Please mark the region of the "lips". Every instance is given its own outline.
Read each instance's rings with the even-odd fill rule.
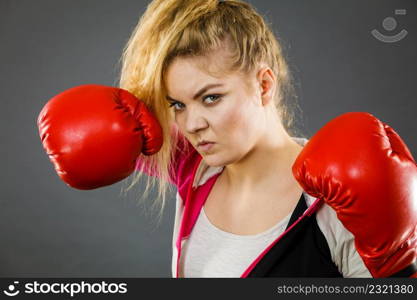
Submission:
[[[205,145],[205,144],[214,143],[214,142],[204,140],[200,142],[197,144],[197,147]]]
[[[199,143],[198,142],[197,148],[201,151],[205,152],[211,149],[215,143],[213,142],[204,141]]]

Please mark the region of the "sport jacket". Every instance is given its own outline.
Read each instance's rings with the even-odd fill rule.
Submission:
[[[353,235],[349,232],[337,218],[335,211],[329,206],[320,200],[314,198],[303,192],[291,216],[285,231],[260,253],[258,257],[251,263],[240,277],[372,277],[355,248]],[[171,176],[171,182],[177,186],[175,218],[172,241],[172,275],[175,279],[180,276],[180,260],[183,248],[191,233],[206,199],[217,178],[222,171],[224,167],[211,167],[206,164],[199,153],[184,139],[177,150]],[[303,146],[308,140],[300,138],[292,138]],[[139,163],[137,167],[149,174],[150,172]]]

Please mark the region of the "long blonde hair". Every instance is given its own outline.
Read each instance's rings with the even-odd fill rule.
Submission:
[[[145,191],[140,191],[144,199],[152,187],[158,185],[158,196],[154,204],[160,203],[159,217],[161,217],[166,201],[166,193],[171,186],[169,182],[169,172],[171,172],[174,150],[180,137],[177,133],[172,135],[171,126],[173,122],[172,114],[165,99],[167,92],[164,83],[164,75],[169,65],[175,57],[204,56],[218,47],[227,39],[231,42],[232,60],[230,64],[230,71],[250,72],[261,62],[267,63],[277,77],[278,88],[275,97],[275,102],[285,129],[292,135],[297,134],[298,129],[293,126],[295,108],[298,108],[289,70],[280,45],[271,28],[259,14],[250,4],[237,0],[220,1],[216,0],[154,0],[148,6],[145,12],[140,18],[125,47],[121,59],[122,63],[120,81],[120,87],[129,91],[144,102],[155,115],[162,126],[164,137],[164,144],[158,153],[148,157],[140,157],[144,162],[158,177],[148,177]],[[132,182],[126,191],[130,190],[140,179],[144,174],[138,171],[134,173]]]

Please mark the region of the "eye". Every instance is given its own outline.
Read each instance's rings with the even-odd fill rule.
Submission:
[[[172,101],[174,102],[170,102],[169,107],[174,107],[174,111],[180,111],[181,109],[181,108],[175,105],[180,105],[185,106],[180,102]]]
[[[216,102],[220,99],[221,95],[220,95],[214,94],[216,95],[207,95],[207,96],[203,98],[203,103],[206,99],[211,98],[215,100],[213,100],[208,102],[209,104],[212,103]]]
[[[221,95],[215,94],[211,95],[204,96],[202,101],[208,103],[206,104],[211,104],[217,102],[218,102],[221,97]],[[169,107],[174,107],[174,111],[178,112],[184,109],[185,105],[183,103],[176,101],[171,101],[169,105]],[[209,102],[206,102],[206,99],[212,99],[207,101]]]

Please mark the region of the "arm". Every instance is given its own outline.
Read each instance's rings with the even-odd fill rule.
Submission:
[[[60,178],[70,186],[79,189],[92,189],[112,184],[126,178],[134,171],[136,159],[140,154],[151,155],[158,152],[162,144],[162,130],[157,120],[147,108],[144,102],[125,90],[113,87],[98,85],[82,85],[65,91],[52,98],[44,107],[38,117],[38,125],[40,137],[43,145]]]
[[[328,123],[313,136],[304,148],[293,165],[294,176],[306,192],[314,197],[321,198],[333,209],[341,222],[353,235],[356,249],[373,277],[385,277],[394,276],[408,277],[417,275],[416,261],[417,253],[417,166],[410,152],[405,144],[394,130],[369,113],[346,113],[336,118]]]

